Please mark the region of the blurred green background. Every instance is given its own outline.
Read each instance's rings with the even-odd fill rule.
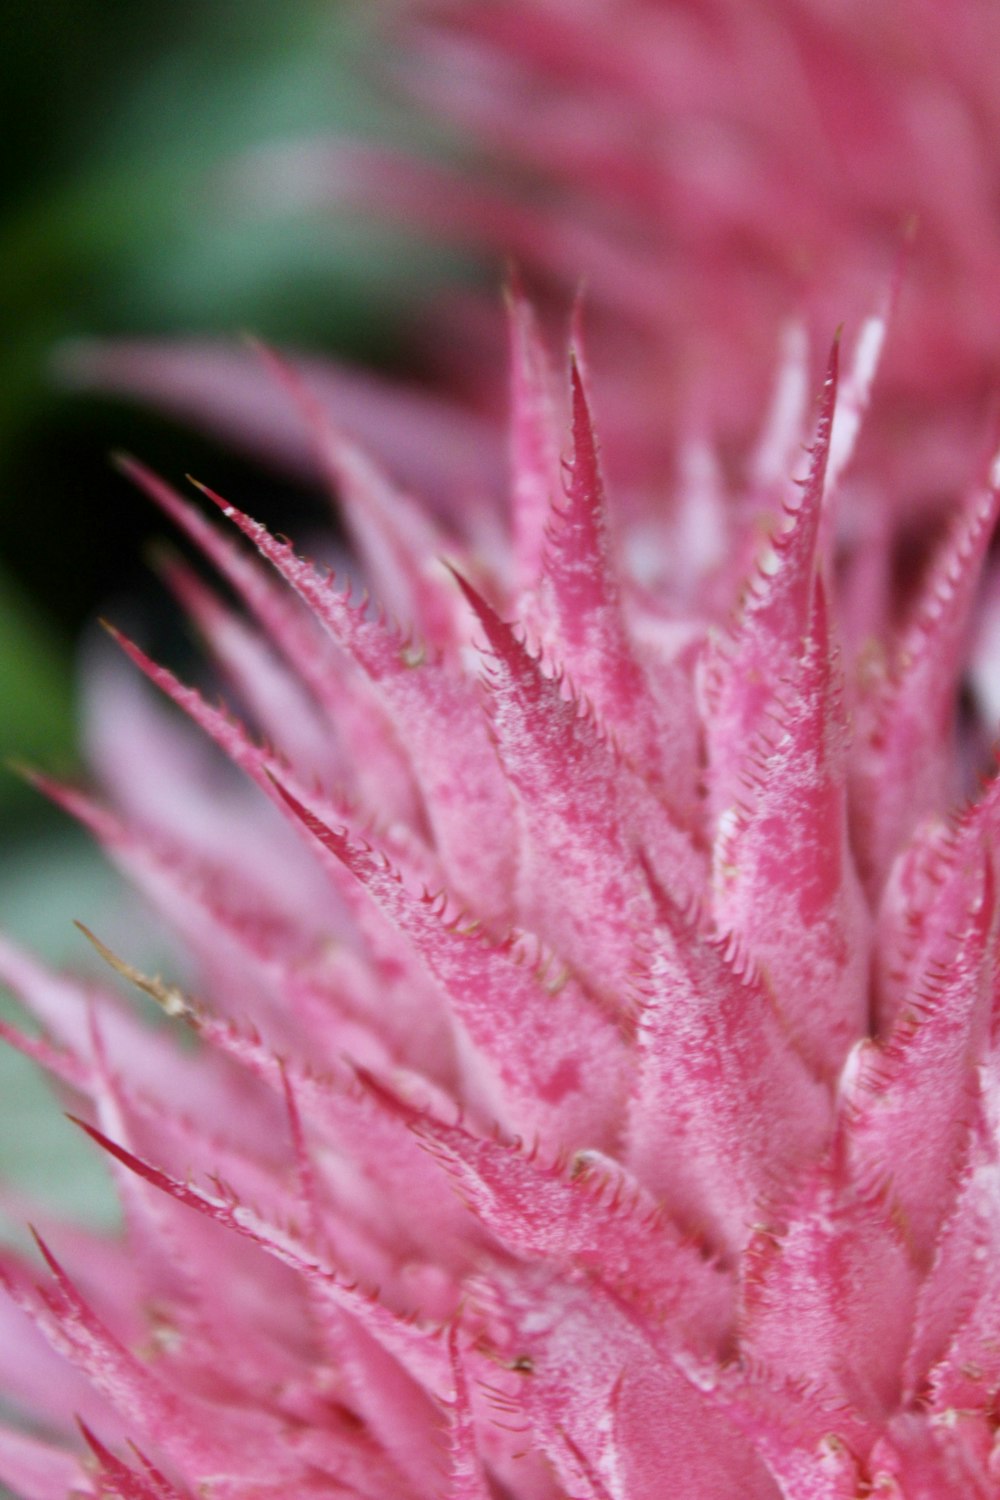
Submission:
[[[52,0],[5,5],[0,80],[8,172],[0,228],[0,297],[6,301],[0,391],[0,679],[0,750],[56,763],[71,758],[72,649],[84,620],[135,579],[151,521],[107,469],[108,448],[126,446],[175,473],[207,460],[204,444],[147,414],[56,389],[51,356],[63,340],[94,335],[256,330],[268,338],[378,359],[386,354],[393,318],[393,256],[387,243],[375,254],[370,231],[320,214],[273,214],[240,202],[219,186],[239,154],[255,145],[332,128],[363,133],[384,128],[386,110],[368,76],[363,6],[327,0],[140,0]],[[0,811],[8,831],[40,814],[14,778],[0,782]],[[262,478],[230,457],[212,453],[212,473],[239,482],[244,494]]]
[[[0,234],[3,347],[0,356],[0,751],[60,772],[74,770],[74,654],[87,622],[138,595],[150,611],[157,592],[144,567],[142,550],[159,523],[107,465],[108,450],[124,446],[175,478],[193,469],[293,531],[296,514],[318,515],[315,497],[151,413],[57,387],[53,356],[63,341],[92,336],[257,332],[265,338],[381,364],[398,362],[400,316],[428,265],[386,231],[317,212],[272,212],[220,189],[240,154],[258,145],[328,131],[392,135],[400,123],[374,76],[369,5],[330,0],[6,0],[0,57],[0,95],[6,167]],[[0,926],[55,960],[92,964],[70,922],[76,916],[101,929],[101,915],[125,900],[90,846],[11,773],[0,769]],[[41,1188],[67,1210],[101,1221],[112,1212],[94,1159],[21,1059],[0,1048],[0,1088],[6,1126],[0,1134],[0,1178]]]

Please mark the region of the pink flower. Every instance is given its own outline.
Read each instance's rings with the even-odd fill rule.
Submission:
[[[161,1006],[173,1027],[151,1027],[108,989],[54,975],[5,945],[0,969],[44,1034],[3,1033],[51,1072],[117,1176],[127,1224],[121,1241],[59,1230],[44,1273],[8,1254],[0,1372],[11,1403],[32,1425],[0,1436],[0,1472],[25,1500],[352,1496],[370,1500],[853,1500],[869,1492],[915,1500],[1000,1496],[994,1440],[1000,1369],[996,839],[1000,780],[972,790],[995,705],[996,582],[987,557],[1000,503],[1000,462],[957,452],[963,393],[985,379],[990,355],[954,325],[954,379],[930,359],[928,325],[881,308],[831,351],[814,412],[804,335],[789,334],[762,437],[748,440],[765,340],[789,296],[853,294],[872,274],[872,247],[917,178],[944,223],[960,295],[976,277],[977,201],[952,221],[942,173],[926,182],[893,131],[866,162],[848,152],[833,204],[807,178],[816,143],[783,123],[800,74],[851,141],[850,103],[875,95],[924,142],[913,101],[948,98],[978,121],[987,59],[928,5],[910,38],[911,5],[853,11],[850,27],[802,3],[747,25],[743,7],[548,4],[439,8],[458,30],[429,31],[432,48],[468,46],[451,102],[564,187],[558,209],[524,210],[527,260],[564,279],[604,245],[596,327],[559,374],[525,293],[509,289],[509,504],[490,506],[486,417],[381,392],[358,424],[385,425],[391,466],[442,484],[426,509],[330,420],[325,396],[355,401],[360,385],[341,373],[326,387],[272,354],[260,364],[275,411],[286,406],[341,503],[354,551],[337,564],[377,599],[328,576],[207,487],[198,508],[130,458],[120,466],[220,574],[226,599],[177,559],[163,569],[239,707],[243,723],[117,635],[127,656],[243,774],[203,765],[177,722],[109,673],[96,684],[92,736],[102,792],[38,782],[99,839],[179,933],[189,980],[151,979],[93,939],[111,966]],[[923,566],[901,562],[898,418],[907,401],[938,412],[931,437],[947,460],[952,514]],[[92,370],[188,401],[208,366],[121,349],[91,356]],[[678,134],[719,179],[683,196],[675,223],[654,193],[661,134],[667,180],[684,165]],[[781,269],[793,221],[825,251],[814,285]],[[607,404],[622,503],[607,497],[590,401]],[[686,411],[673,358],[690,340],[705,361]],[[895,339],[918,341],[908,380],[892,374]],[[664,329],[691,297],[692,323],[672,351]],[[665,395],[677,467],[658,468]],[[435,224],[443,201],[424,180],[414,198]],[[612,325],[633,299],[636,327],[619,343]],[[665,271],[660,313],[641,257]],[[608,228],[606,192],[628,205]],[[743,391],[728,423],[730,373]],[[512,93],[512,68],[539,80]]]
[[[383,70],[455,135],[451,165],[394,144],[323,139],[284,141],[241,162],[227,185],[236,211],[328,207],[336,213],[369,213],[486,258],[491,271],[486,297],[436,295],[423,312],[427,362],[437,384],[456,396],[446,444],[439,431],[444,416],[425,388],[398,397],[343,369],[317,371],[317,391],[338,424],[376,448],[392,471],[440,506],[455,486],[496,484],[496,451],[481,418],[499,418],[505,333],[491,293],[503,257],[519,264],[535,300],[562,310],[582,286],[604,453],[620,513],[646,509],[661,518],[679,465],[697,441],[710,440],[726,458],[745,451],[759,430],[783,325],[803,321],[815,337],[863,322],[907,244],[900,313],[880,376],[879,401],[865,441],[882,483],[881,511],[903,509],[910,527],[939,511],[988,419],[1000,365],[993,330],[1000,316],[1000,224],[993,187],[999,116],[1000,15],[989,0],[842,0],[755,0],[401,0],[374,9],[387,32]],[[314,471],[298,430],[245,350],[182,341],[173,347],[120,344],[80,348],[68,362],[79,379],[159,401],[288,465]]]

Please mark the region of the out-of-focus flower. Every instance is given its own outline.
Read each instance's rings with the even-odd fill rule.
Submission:
[[[851,304],[886,246],[908,197],[906,136],[861,162],[850,149],[827,202],[819,146],[795,121],[831,117],[844,142],[872,89],[897,125],[916,99],[949,97],[974,119],[987,60],[936,25],[937,12],[898,6],[842,22],[809,7],[443,6],[424,55],[452,58],[452,103],[563,187],[560,201],[517,211],[551,238],[512,246],[556,280],[591,274],[597,326],[560,377],[519,283],[508,291],[510,504],[491,505],[500,431],[440,401],[395,396],[258,355],[272,445],[298,440],[339,497],[351,542],[344,587],[210,489],[219,524],[130,458],[120,465],[222,577],[225,599],[172,553],[161,568],[231,691],[243,722],[118,636],[126,654],[243,774],[242,781],[113,670],[93,683],[90,739],[101,791],[38,781],[93,833],[177,929],[187,958],[184,983],[149,978],[94,940],[112,966],[161,1005],[174,1030],[140,1023],[112,990],[52,975],[7,945],[0,970],[44,1030],[3,1033],[53,1074],[118,1176],[127,1224],[120,1242],[43,1226],[46,1277],[7,1255],[0,1378],[13,1406],[35,1426],[0,1436],[0,1473],[28,1500],[87,1494],[149,1500],[344,1495],[370,1500],[854,1500],[870,1492],[921,1500],[1000,1496],[994,1440],[1000,1369],[996,846],[1000,780],[970,796],[997,692],[990,650],[998,617],[987,557],[1000,503],[1000,463],[954,447],[973,422],[990,355],[954,327],[954,380],[924,353],[900,386],[877,370],[894,298],[852,334],[843,378],[835,339],[814,412],[804,336],[789,333],[763,435],[719,456],[755,413],[763,349],[788,298],[817,320],[816,287]],[[901,565],[894,423],[906,399],[933,411],[954,512],[924,567]],[[218,365],[123,349],[88,354],[91,372],[187,402]],[[426,507],[378,468],[328,414],[339,403],[434,493]],[[974,281],[972,209],[952,223],[940,171],[935,189],[957,281]],[[590,349],[623,498],[608,504],[590,405]],[[713,192],[679,191],[673,220],[658,192],[699,158],[718,178]],[[444,205],[424,178],[411,199],[435,227]],[[646,257],[664,270],[662,308],[641,273]],[[497,214],[483,239],[510,248],[509,219]],[[661,473],[658,412],[678,452]],[[218,419],[237,402],[206,384]]]
[[[772,5],[723,0],[694,5],[655,0],[403,0],[384,7],[386,72],[439,123],[452,126],[451,163],[393,144],[324,139],[286,141],[249,157],[234,171],[231,192],[275,212],[304,207],[376,214],[415,234],[481,255],[492,270],[508,256],[519,264],[537,301],[555,291],[557,306],[584,287],[591,361],[598,384],[603,450],[620,508],[664,510],[679,455],[696,437],[710,437],[730,460],[757,432],[782,325],[801,319],[814,331],[857,326],[909,240],[901,313],[881,374],[879,407],[865,437],[889,498],[917,522],[954,490],[956,458],[978,443],[996,385],[1000,226],[993,185],[1000,125],[1000,17],[988,0],[889,0],[885,5],[788,0]],[[74,351],[76,378],[153,399],[299,467],[306,463],[294,424],[278,412],[252,358],[221,346],[179,344],[171,348],[116,345]],[[434,301],[425,319],[428,356],[468,420],[497,408],[503,328],[492,307],[466,292]],[[386,420],[386,394],[364,411],[352,392],[341,406],[347,374],[328,371],[330,410],[361,439],[377,432],[385,458],[408,483],[427,473],[427,445],[412,453],[410,398],[400,404],[399,433]],[[481,484],[496,477],[488,461],[475,476]]]

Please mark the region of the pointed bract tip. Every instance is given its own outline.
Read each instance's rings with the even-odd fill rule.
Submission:
[[[97,623],[101,629],[105,631],[111,638],[120,644],[124,642],[126,638],[116,626],[104,616],[97,616]]]
[[[586,406],[586,395],[582,373],[580,357],[575,345],[571,345],[569,349],[569,375],[574,402],[581,402]]]
[[[37,1247],[51,1272],[60,1279],[65,1279],[65,1273],[61,1265],[41,1234],[34,1224],[29,1222],[27,1227]]]
[[[74,924],[108,966],[115,972],[153,999],[169,1017],[191,1019],[196,1011],[188,998],[175,986],[167,984],[157,976],[150,977],[120,957],[82,922],[74,918]]]
[[[105,1469],[110,1465],[120,1463],[114,1457],[111,1451],[94,1433],[79,1414],[75,1414],[75,1422],[83,1438],[94,1456]],[[120,1490],[116,1489],[111,1493],[120,1494]]]
[[[14,754],[3,757],[2,763],[6,769],[32,787],[38,788],[43,780],[42,772]]]
[[[440,558],[442,565],[451,575],[458,585],[463,595],[476,614],[481,618],[484,610],[492,612],[489,605],[483,597],[465,577],[454,564],[445,558]]]
[[[190,473],[185,473],[185,480],[195,489],[221,511],[224,517],[231,520],[235,519],[238,524],[247,520],[244,514],[235,506],[216,491]]]
[[[82,1118],[66,1110],[64,1117],[89,1137],[97,1144],[103,1147],[110,1144],[107,1139],[99,1129]]]
[[[344,863],[349,865],[352,853],[349,830],[345,827],[331,828],[299,800],[269,769],[265,768],[265,774],[281,799],[309,832],[325,847]]]
[[[144,467],[136,457],[122,449],[111,449],[108,455],[110,466],[126,477],[131,479],[135,478],[138,471],[142,471]]]
[[[67,1114],[66,1118],[81,1129],[98,1147],[138,1176],[143,1176],[152,1181],[156,1178],[156,1169],[149,1167],[147,1163],[113,1140],[97,1127],[72,1114]]]

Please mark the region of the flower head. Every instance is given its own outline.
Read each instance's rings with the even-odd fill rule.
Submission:
[[[997,613],[988,553],[1000,505],[998,462],[964,463],[952,514],[922,567],[902,567],[877,368],[893,300],[831,348],[815,406],[801,397],[809,360],[793,336],[762,437],[725,470],[701,432],[675,473],[672,504],[654,506],[651,394],[639,412],[635,488],[619,507],[606,489],[598,434],[602,368],[619,449],[622,364],[601,333],[557,363],[519,284],[508,291],[510,503],[422,506],[331,420],[312,380],[274,354],[262,357],[274,404],[286,403],[341,502],[353,549],[333,577],[204,484],[197,505],[128,457],[119,464],[220,575],[226,597],[175,557],[162,568],[240,709],[238,718],[113,631],[128,658],[242,774],[192,766],[180,724],[111,676],[98,685],[93,737],[104,792],[38,781],[92,832],[173,924],[188,956],[184,983],[147,976],[93,937],[109,965],[167,1012],[166,1029],[138,1019],[116,990],[51,975],[9,945],[0,949],[2,975],[44,1025],[43,1037],[4,1033],[51,1072],[118,1179],[127,1223],[122,1240],[59,1233],[42,1281],[23,1259],[4,1258],[11,1330],[0,1357],[10,1400],[46,1434],[0,1437],[0,1471],[27,1500],[88,1493],[127,1500],[332,1495],[409,1500],[848,1500],[872,1492],[918,1500],[1000,1495],[994,1438],[1000,1377],[996,841],[1000,780],[972,790],[992,706],[989,645]],[[640,118],[687,27],[695,57],[701,25],[676,6],[634,5],[621,47],[595,50],[611,8],[594,4],[583,29],[553,0],[532,27],[510,27],[521,7],[467,7],[465,27],[491,36],[497,79],[575,37],[543,106],[607,71],[623,126]],[[565,168],[593,206],[602,142],[654,235],[658,221],[623,140],[567,108]],[[468,422],[426,423],[429,474],[468,461]],[[414,438],[413,408],[389,401],[391,442]],[[564,213],[556,263],[571,273],[576,217]],[[637,361],[645,379],[664,350],[653,326]],[[821,22],[798,5],[786,45]],[[878,440],[867,455],[857,440],[870,403]],[[485,108],[493,73],[459,100]],[[763,181],[778,182],[773,145],[760,153]]]

